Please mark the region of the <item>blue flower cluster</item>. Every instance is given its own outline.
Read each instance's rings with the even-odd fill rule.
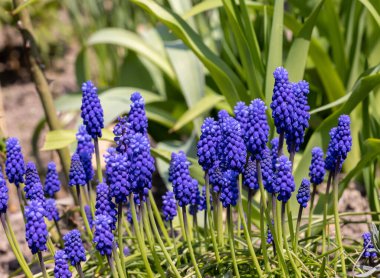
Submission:
[[[274,182],[275,190],[276,193],[278,193],[277,200],[281,201],[286,203],[290,198],[292,193],[295,189],[295,185],[294,178],[291,172],[291,163],[287,157],[283,155],[279,157],[276,165],[276,174]]]
[[[84,248],[79,230],[75,229],[69,232],[63,237],[64,243],[64,250],[72,266],[76,266],[78,263],[79,265],[81,261],[86,261],[85,249]]]
[[[223,172],[220,167],[219,165],[219,161],[218,160],[210,170],[209,173],[209,182],[212,187],[213,192],[218,193],[219,193],[222,187],[224,178]]]
[[[214,165],[218,158],[218,144],[220,140],[220,129],[218,123],[212,118],[206,118],[201,128],[201,135],[197,145],[197,149],[198,161],[202,167],[204,171],[209,171]]]
[[[94,222],[92,215],[91,209],[89,205],[85,205],[84,208],[86,217],[89,224],[91,230],[93,228]]]
[[[56,166],[54,162],[49,162],[45,181],[44,188],[45,195],[49,196],[50,197],[54,197],[54,194],[60,190],[60,186],[61,186],[60,182],[56,168]]]
[[[189,205],[192,201],[193,194],[194,190],[193,188],[198,186],[198,182],[195,179],[191,178],[189,168],[190,164],[187,160],[185,153],[181,151],[177,154],[172,152],[170,165],[169,170],[169,182],[172,182],[173,186],[173,190],[175,197],[178,202],[179,206],[182,207]]]
[[[59,214],[56,205],[56,201],[53,199],[46,199],[45,204],[45,214],[46,218],[50,221],[54,220],[57,221],[59,220]]]
[[[309,180],[305,179],[303,179],[297,193],[296,197],[299,204],[304,208],[306,208],[309,200],[310,198],[310,184]]]
[[[30,200],[34,200],[39,202],[43,206],[45,206],[45,200],[43,188],[41,183],[35,183],[30,189],[26,195],[25,193],[25,197]]]
[[[5,168],[7,177],[10,183],[14,183],[18,187],[20,183],[24,183],[25,166],[24,159],[22,153],[21,147],[17,138],[11,137],[6,142],[6,148],[7,156],[5,164]]]
[[[87,132],[85,125],[81,125],[78,130],[77,135],[76,133],[77,143],[78,141],[76,152],[79,156],[86,174],[86,182],[88,182],[92,180],[94,175],[94,171],[92,165],[92,155],[94,152],[94,145],[91,137]]]
[[[256,163],[250,159],[249,159],[247,164],[243,172],[243,185],[250,189],[251,190],[258,190],[259,188],[258,180],[257,175]]]
[[[111,228],[113,231],[116,227],[117,217],[116,205],[113,203],[112,198],[110,194],[110,190],[108,185],[104,183],[101,183],[97,185],[96,192],[96,202],[95,206],[96,210],[95,212],[95,216],[102,215],[106,215],[110,217],[110,222]]]
[[[176,201],[174,197],[174,193],[170,191],[167,191],[162,197],[162,210],[165,221],[172,221],[177,214],[177,212]]]
[[[38,174],[36,166],[33,162],[28,162],[26,166],[25,175],[25,185],[24,190],[26,194],[26,198],[29,199],[30,199],[30,194],[29,192],[36,183],[41,183],[41,181]]]
[[[148,120],[146,116],[145,109],[145,103],[140,93],[136,92],[131,95],[131,99],[132,103],[131,104],[130,111],[128,114],[128,122],[130,125],[131,130],[132,130],[137,133],[142,133],[140,134],[146,135],[147,134],[148,124]]]
[[[363,241],[363,257],[366,258],[377,258],[377,253],[372,242],[372,237],[370,232],[367,232],[362,235]]]
[[[104,121],[103,110],[101,106],[99,98],[97,94],[97,89],[91,81],[87,81],[82,84],[82,93],[83,91],[81,110],[81,116],[83,120],[84,125],[86,126],[87,132],[93,139],[95,139],[102,136],[102,128],[104,128]]]
[[[114,140],[117,146],[116,145],[116,150],[120,153],[125,153],[127,150],[129,143],[130,134],[134,133],[134,131],[130,128],[130,124],[128,122],[128,116],[118,117],[118,121],[113,130],[114,136],[115,134]]]
[[[1,166],[0,168],[0,214],[2,213],[6,213],[8,204],[8,189],[6,185],[6,182],[3,176]]]
[[[25,207],[25,218],[26,222],[25,226],[26,232],[26,240],[31,251],[33,255],[41,251],[47,250],[46,244],[48,236],[48,231],[44,219],[45,214],[43,206],[39,202],[35,201],[31,201],[28,206]]]
[[[68,259],[66,253],[62,250],[57,250],[54,256],[55,262],[54,273],[54,277],[57,278],[70,278],[72,277],[72,273],[70,272],[67,260]]]
[[[237,103],[234,108],[235,119],[239,122],[240,126],[241,129],[243,134],[242,134],[246,144],[247,146],[247,139],[246,132],[248,129],[249,114],[248,107],[244,102],[237,102]]]
[[[110,223],[112,221],[110,217],[106,215],[102,214],[96,216],[95,225],[95,231],[93,241],[96,245],[96,248],[102,256],[103,255],[109,256],[112,254],[112,250],[114,245],[114,235],[113,235]]]
[[[78,154],[74,153],[71,159],[71,163],[69,175],[69,185],[72,186],[82,186],[86,185],[86,175],[82,164],[80,158]]]
[[[324,154],[322,149],[318,147],[314,147],[312,150],[312,156],[311,163],[309,168],[309,172],[310,182],[315,185],[318,185],[322,183],[324,179],[325,173],[325,162],[323,158]]]
[[[239,195],[237,177],[238,179],[238,173],[231,170],[227,170],[224,174],[224,181],[223,185],[221,189],[220,200],[222,203],[223,207],[234,206],[236,206]]]
[[[267,225],[267,241],[266,239],[267,244],[272,244],[273,242],[273,236],[270,230],[269,225]]]

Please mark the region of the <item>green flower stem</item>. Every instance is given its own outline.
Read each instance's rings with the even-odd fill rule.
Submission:
[[[119,257],[118,252],[123,254],[123,249],[118,249],[116,248],[116,244],[114,244],[112,252],[113,252],[113,256],[114,260],[116,263],[117,272],[120,278],[124,278],[128,276],[125,266],[125,263],[123,266],[122,264]]]
[[[134,199],[133,195],[132,193],[129,197],[131,211],[134,225],[135,233],[137,238],[140,251],[147,273],[148,277],[154,277],[153,273],[152,271],[147,257],[146,248],[140,229],[137,217]]]
[[[253,190],[249,188],[248,191],[247,209],[247,224],[250,236],[251,236],[251,228],[252,230],[251,218],[252,204]]]
[[[314,202],[316,191],[316,186],[317,185],[313,184],[313,189],[312,191],[310,205],[309,210],[308,221],[308,225],[306,234],[306,238],[309,238],[311,235],[311,228],[312,218],[314,206]]]
[[[336,167],[333,179],[333,208],[334,212],[335,228],[335,238],[337,246],[339,247],[341,260],[342,276],[343,277],[347,277],[345,262],[344,250],[342,240],[342,235],[340,229],[340,225],[338,207],[339,196],[338,195],[339,191],[338,184],[338,175],[340,163],[341,159],[338,157],[336,165]]]
[[[85,212],[83,203],[81,197],[80,190],[80,186],[78,185],[76,185],[77,196],[80,208],[81,215],[85,225],[86,230],[91,242],[92,242],[93,238],[93,234],[91,229]]]
[[[111,256],[107,256],[107,260],[110,267],[113,278],[119,278],[118,273],[115,268],[113,261],[111,258]]]
[[[174,249],[177,261],[176,264],[177,262],[177,266],[180,260],[178,251],[177,246],[175,231],[174,230],[172,221],[170,221],[170,227],[173,240],[174,248],[172,249]],[[149,215],[151,212],[149,208],[149,210]],[[149,204],[150,206],[150,203]],[[152,219],[151,220],[152,222]]]
[[[176,277],[180,278],[181,276],[178,270],[175,265],[166,249],[166,248],[162,240],[156,225],[153,213],[152,212],[151,205],[148,199],[147,203],[148,207],[148,214],[152,225],[153,231],[158,242],[158,243],[160,246],[164,255],[170,266],[174,272],[176,276]],[[178,252],[176,249],[177,261],[178,259]],[[171,229],[172,227],[172,222],[170,220],[171,225]],[[173,244],[175,244],[175,250],[176,248],[176,243]],[[174,237],[174,241],[175,243],[175,235]]]
[[[169,246],[172,244],[166,228],[162,219],[160,212],[157,207],[155,200],[151,191],[149,191],[149,198],[154,215],[157,223],[158,223],[160,230],[162,233],[166,241]]]
[[[289,206],[287,205],[286,206],[286,210],[288,219],[288,223],[290,238],[292,242],[294,238],[294,233],[293,220],[292,213]]]
[[[26,221],[25,218],[25,210],[24,201],[21,189],[21,185],[17,186],[17,192],[20,206],[24,221],[24,222]]]
[[[228,206],[227,209],[227,215],[228,229],[230,245],[231,254],[235,275],[238,278],[240,278],[240,276],[237,263],[235,254],[234,241],[233,223],[231,211],[231,206]]]
[[[59,236],[59,241],[62,249],[64,246],[63,237],[61,231],[57,220],[55,219],[54,218],[54,223],[58,234]]]
[[[217,263],[219,264],[220,262],[220,257],[214,231],[214,227],[213,220],[211,213],[210,198],[210,191],[209,176],[207,172],[205,174],[206,198],[206,202],[207,218],[208,219],[207,223],[209,224],[208,227],[205,226],[206,229],[207,227],[209,232],[210,233],[214,251]],[[213,208],[216,209],[216,207]]]
[[[119,253],[120,261],[123,266],[125,266],[124,254],[123,253],[124,248],[123,241],[123,237],[122,224],[123,214],[122,203],[119,203],[118,206],[118,234],[117,232],[118,238],[118,247],[120,251]],[[126,276],[125,267],[122,268],[124,276]],[[117,257],[117,254],[116,255]]]
[[[283,239],[284,245],[286,250],[291,264],[295,272],[296,276],[297,277],[301,277],[301,274],[297,266],[294,261],[288,245],[286,232],[285,217],[286,203],[284,202],[282,202],[281,213],[281,221],[283,233]],[[290,220],[288,219],[288,221],[292,221]]]
[[[90,204],[91,213],[94,220],[95,218],[95,209],[94,200],[92,199],[91,188],[91,182],[89,182],[91,181],[87,182],[86,187],[87,187],[86,196],[88,196],[89,206]]]
[[[144,229],[147,236],[149,246],[151,250],[156,267],[161,277],[165,277],[165,274],[161,266],[160,261],[160,260],[155,249],[155,243],[148,217],[147,212],[146,203],[142,201],[142,198],[140,198],[141,205],[140,205]]]
[[[267,208],[267,204],[266,200],[264,187],[262,181],[262,179],[259,179],[259,187],[265,216],[273,237],[275,244],[275,250],[278,250],[277,254],[278,252],[279,263],[283,278],[284,277],[289,277],[289,274],[285,262],[282,251],[281,238],[280,236],[275,229],[277,217],[274,217],[275,221],[275,226],[273,225],[271,220],[270,219],[270,213],[268,209]],[[262,177],[262,175],[261,166],[259,162],[257,165],[257,171],[258,177]],[[281,223],[278,220],[277,223]],[[251,241],[246,241],[249,242]]]
[[[24,273],[27,278],[31,278],[34,276],[33,275],[21,251],[18,244],[17,240],[15,239],[13,231],[10,225],[9,224],[9,220],[5,213],[0,213],[0,217],[6,236],[12,250]]]
[[[252,258],[253,264],[259,275],[259,277],[262,277],[263,275],[262,271],[253,247],[252,242],[247,225],[247,224],[244,217],[242,201],[241,195],[242,187],[242,175],[239,175],[239,189],[238,208],[238,213],[241,219],[242,219],[243,229],[244,234],[246,238],[248,249]]]
[[[218,206],[219,194],[214,192],[213,190],[212,190],[212,194],[213,210],[212,214],[213,218],[213,221],[212,221],[214,225],[213,229],[216,231],[217,231],[217,226],[218,210]],[[210,186],[210,189],[212,189],[212,188]]]
[[[332,172],[330,171],[328,178],[325,194],[325,196],[323,206],[323,222],[322,229],[323,227],[322,234],[322,253],[323,255],[326,251],[326,231],[327,217],[327,213],[328,207],[327,209],[328,202],[328,198],[331,184],[332,178]]]
[[[199,278],[203,277],[202,276],[199,270],[194,253],[192,245],[190,238],[188,223],[186,209],[186,207],[182,207],[183,221],[184,222],[182,222],[184,226],[183,228],[185,232],[190,255],[195,271],[197,277]]]
[[[177,208],[178,216],[180,224],[181,229],[181,233],[184,240],[185,241],[187,242],[187,237],[184,227],[185,226],[184,223],[184,215],[183,217],[181,206],[180,208],[178,204],[177,203]],[[187,258],[188,257],[184,256],[185,263],[187,264]]]
[[[40,265],[43,275],[44,278],[48,278],[49,276],[47,274],[46,269],[43,258],[41,251],[38,251],[37,254],[38,254],[38,258]]]
[[[302,216],[303,207],[300,204],[298,215],[296,227],[296,232],[293,241],[293,245],[294,253],[297,254],[298,242],[299,233],[300,225],[301,220]]]
[[[97,171],[97,175],[99,183],[103,182],[103,178],[101,164],[99,148],[99,145],[98,138],[96,138],[94,139],[95,153],[96,159]]]
[[[80,263],[77,263],[75,267],[77,271],[80,278],[84,278],[84,274]]]
[[[49,250],[49,251],[54,258],[55,251],[55,248],[53,243],[50,237],[51,236],[48,236],[47,241],[47,246]]]
[[[219,198],[220,197],[220,193],[216,195],[218,198],[216,202],[217,206],[216,208],[217,210],[217,232],[218,244],[220,247],[224,247],[224,243],[223,228],[223,208]]]

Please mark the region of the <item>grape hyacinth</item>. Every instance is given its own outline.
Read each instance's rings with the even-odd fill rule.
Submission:
[[[200,206],[201,198],[198,186],[198,182],[196,186],[194,185],[191,189],[192,191],[190,205],[189,209],[189,213],[192,215],[196,215],[199,210],[200,210]]]
[[[176,199],[180,207],[184,207],[189,204],[192,200],[193,187],[198,187],[198,182],[190,176],[189,165],[190,167],[190,162],[188,162],[185,154],[183,151],[179,151],[178,154],[172,152],[169,173],[169,182],[172,182],[173,186],[173,191]]]
[[[85,249],[84,248],[82,243],[81,236],[80,232],[76,229],[74,229],[66,234],[63,238],[65,247],[64,249],[67,256],[72,266],[77,266],[82,261],[86,261]]]
[[[242,131],[239,122],[230,116],[228,114],[224,109],[218,113],[220,129],[221,129],[221,137],[220,142],[218,145],[218,155],[220,162],[220,166],[225,170],[232,170],[241,173],[243,169],[246,162],[246,147],[242,135]]]
[[[146,135],[147,134],[148,124],[148,120],[146,116],[145,109],[145,104],[144,100],[139,92],[136,92],[131,95],[131,100],[132,102],[130,107],[130,111],[128,114],[128,123],[129,123],[132,130],[137,133],[142,133],[140,134]]]
[[[301,183],[300,188],[299,186],[298,192],[296,196],[298,203],[304,208],[306,208],[309,200],[310,198],[310,181],[304,178]]]
[[[90,206],[89,205],[85,205],[84,208],[87,220],[88,220],[89,225],[92,230],[94,223],[94,221],[92,215]]]
[[[268,141],[269,133],[269,126],[267,121],[266,112],[265,112],[267,108],[262,100],[258,99],[254,99],[251,103],[248,108],[249,113],[246,133],[247,149],[255,160],[260,160],[264,157],[262,155]]]
[[[262,177],[263,185],[265,190],[269,193],[273,193],[275,192],[274,187],[274,172],[273,168],[271,152],[269,148],[267,146],[263,151],[263,157],[261,161],[260,162]]]
[[[267,226],[267,241],[266,239],[267,244],[272,244],[273,242],[273,236],[271,232],[268,223]]]
[[[249,159],[247,164],[243,172],[243,185],[250,189],[251,190],[258,190],[259,188],[258,180],[257,178],[257,174],[256,163],[250,159]]]
[[[277,67],[273,74],[275,80],[272,98],[272,102],[270,106],[272,110],[272,115],[276,129],[277,133],[280,134],[288,132],[291,132],[291,126],[294,115],[295,97],[292,89],[292,85],[288,79],[288,72],[282,67]]]
[[[31,190],[35,183],[41,183],[41,181],[38,174],[36,166],[33,162],[28,162],[26,166],[25,175],[25,185],[24,190],[26,194],[26,198],[30,200],[30,196],[29,191]]]
[[[17,138],[11,137],[6,140],[6,153],[7,153],[5,165],[5,169],[7,177],[10,183],[14,183],[18,187],[20,183],[24,182],[25,167],[24,160],[20,144]]]
[[[362,234],[363,242],[363,257],[366,258],[370,258],[372,259],[377,258],[377,253],[372,242],[372,237],[370,232],[366,232]]]
[[[86,185],[86,175],[82,164],[80,160],[79,155],[75,153],[72,157],[71,160],[71,165],[69,175],[69,185],[72,186],[82,186]]]
[[[278,155],[279,142],[279,138],[277,137],[275,138],[273,138],[270,143],[271,146],[270,153],[272,161],[272,172],[275,172],[276,170],[276,166]]]
[[[143,195],[147,196],[149,191],[153,185],[151,183],[152,179],[152,175],[155,170],[154,160],[150,153],[150,144],[148,138],[144,135],[140,133],[136,133],[131,136],[130,143],[127,150],[127,154],[129,163],[130,163],[128,179],[134,194],[135,194],[141,198]]]
[[[26,227],[25,225],[26,233],[26,240],[30,249],[33,255],[38,252],[47,250],[46,244],[48,236],[48,233],[46,225],[44,221],[44,216],[45,214],[43,206],[37,201],[31,201],[28,206],[25,207],[25,213]]]
[[[108,185],[104,183],[101,183],[97,185],[96,190],[96,202],[95,206],[96,210],[95,212],[95,216],[102,215],[106,215],[110,217],[110,221],[111,229],[115,230],[116,227],[117,215],[116,205],[113,203],[112,198],[109,192],[110,190]]]
[[[209,174],[209,182],[214,193],[219,193],[224,182],[223,172],[220,167],[219,165],[219,161],[216,161],[215,165],[210,169]]]
[[[247,139],[246,135],[247,127],[249,123],[249,121],[248,114],[249,116],[248,106],[243,102],[237,102],[234,108],[234,112],[236,120],[238,121],[242,130],[242,134],[245,141],[247,144]]]
[[[276,172],[276,176],[274,182],[275,192],[278,193],[277,199],[285,203],[290,199],[292,192],[294,192],[295,188],[294,178],[291,171],[291,163],[287,157],[283,155],[278,159],[276,166],[277,171]]]
[[[114,245],[114,238],[111,227],[110,222],[112,221],[109,216],[100,214],[96,216],[95,223],[95,230],[93,242],[96,244],[96,248],[103,257],[103,255],[110,256],[111,256],[113,247]]]
[[[103,110],[101,106],[99,98],[97,94],[97,89],[91,81],[87,81],[82,84],[82,93],[83,91],[81,110],[81,115],[84,124],[87,130],[87,133],[94,139],[99,138],[97,137],[102,137],[102,128],[104,128],[104,121]]]
[[[91,137],[87,132],[85,125],[81,125],[78,130],[77,135],[76,133],[77,143],[78,141],[76,152],[79,156],[86,174],[86,182],[88,182],[92,180],[94,175],[94,170],[92,166],[92,155],[94,152],[94,145]]]
[[[162,211],[165,221],[172,221],[177,214],[177,212],[176,201],[174,197],[174,193],[170,191],[167,191],[162,197]]]
[[[44,188],[45,195],[49,196],[49,197],[53,198],[55,193],[59,191],[61,186],[60,182],[56,168],[56,166],[54,162],[49,162],[48,164],[48,168],[45,181]]]
[[[220,131],[218,123],[212,118],[206,118],[201,128],[201,135],[197,145],[197,154],[199,163],[202,167],[205,172],[211,169],[217,160],[218,158],[217,149],[218,151],[218,144],[220,140]]]
[[[322,183],[324,179],[325,173],[325,162],[323,158],[324,154],[322,149],[318,147],[314,147],[312,150],[312,156],[311,163],[309,168],[309,172],[310,182],[315,185],[318,185]]]
[[[207,208],[206,190],[206,186],[203,186],[202,188],[202,192],[200,198],[198,210],[201,211],[206,210]],[[212,195],[210,195],[210,205],[212,202]],[[211,211],[213,209],[212,206],[210,207]]]
[[[239,194],[238,187],[237,179],[239,174],[233,171],[229,170],[224,173],[224,183],[222,188],[221,189],[220,200],[222,203],[223,207],[227,208],[229,206],[236,206]]]
[[[130,135],[135,132],[130,128],[130,124],[128,122],[128,118],[125,116],[117,118],[119,119],[113,130],[114,136],[115,134],[114,140],[117,146],[116,145],[116,150],[120,153],[125,153],[127,150],[129,143]]]
[[[36,201],[40,203],[44,208],[45,204],[45,199],[42,184],[40,183],[35,183],[29,190],[27,194],[25,194],[25,196],[27,199]]]
[[[54,256],[55,261],[54,272],[54,277],[57,278],[70,278],[72,277],[72,273],[70,272],[69,267],[67,261],[67,256],[63,250],[57,250]]]
[[[53,199],[47,199],[45,202],[45,214],[46,218],[50,221],[54,221],[52,220],[58,221],[59,219],[59,214],[56,205],[56,201]]]
[[[0,216],[2,213],[6,213],[8,204],[8,197],[9,199],[8,193],[8,189],[6,185],[6,182],[3,176],[1,166],[0,169]]]
[[[300,147],[304,140],[304,134],[306,129],[309,125],[310,114],[309,113],[310,108],[308,104],[307,96],[309,93],[309,84],[305,81],[300,81],[300,82],[292,84],[292,88],[295,98],[294,108],[294,112],[291,126],[289,131],[285,135],[289,153],[290,152],[298,152]]]

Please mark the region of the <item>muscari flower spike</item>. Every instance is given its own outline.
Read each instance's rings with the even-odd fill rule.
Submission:
[[[323,158],[324,154],[322,149],[318,147],[314,147],[312,150],[312,156],[311,163],[309,168],[309,172],[310,182],[315,185],[318,185],[322,183],[324,179],[325,173],[325,162]]]
[[[216,161],[215,165],[210,169],[209,174],[209,182],[212,187],[213,192],[218,193],[219,193],[224,181],[223,172],[220,167],[219,165],[219,161]]]
[[[56,166],[54,162],[49,162],[48,164],[48,168],[45,181],[44,188],[45,195],[49,196],[49,197],[53,198],[55,193],[59,191],[61,186],[60,182],[56,168]]]
[[[206,190],[206,186],[203,186],[202,189],[202,193],[200,197],[199,207],[198,210],[201,211],[206,210],[207,208]],[[212,202],[212,196],[210,193],[210,207],[211,205],[210,209],[213,210],[213,207],[211,206]]]
[[[249,114],[248,107],[244,102],[237,102],[234,108],[235,119],[239,122],[243,134],[243,138],[247,144],[246,137],[247,125],[249,124],[248,115]]]
[[[76,137],[78,144],[77,142],[77,147],[76,152],[79,156],[86,174],[86,182],[90,182],[93,178],[94,174],[94,170],[92,166],[92,155],[94,152],[94,145],[91,137],[87,132],[85,125],[81,125],[78,130]]]
[[[109,192],[110,190],[108,185],[104,183],[101,183],[97,185],[96,191],[95,216],[102,215],[106,215],[110,217],[110,221],[111,229],[115,231],[117,219],[117,214],[116,205],[113,203],[112,198]]]
[[[308,104],[307,96],[309,93],[309,86],[308,82],[304,81],[300,81],[300,82],[292,84],[292,89],[295,97],[294,110],[293,117],[290,129],[285,136],[289,152],[298,152],[300,147],[304,140],[304,134],[306,129],[309,125],[310,114],[309,112],[310,108]]]
[[[215,163],[218,158],[217,149],[218,151],[218,144],[220,140],[220,131],[218,123],[214,119],[209,117],[205,119],[202,125],[201,130],[201,134],[200,139],[197,144],[197,154],[199,163],[202,167],[204,171],[210,170]]]
[[[54,277],[57,278],[70,278],[72,277],[72,273],[70,272],[68,263],[67,262],[67,256],[63,250],[57,250],[54,256],[55,261],[54,272]]]
[[[218,145],[218,155],[220,162],[220,166],[225,170],[232,170],[241,173],[243,169],[246,162],[246,147],[242,135],[242,131],[239,122],[230,116],[228,114],[225,110],[221,110],[218,114],[218,120],[221,132],[221,137],[220,142]]]
[[[89,205],[85,205],[84,208],[86,217],[88,221],[90,228],[91,229],[93,228],[94,222],[92,215],[91,209]]]
[[[30,199],[30,194],[28,194],[30,190],[31,190],[35,183],[41,183],[41,181],[38,174],[36,166],[33,162],[28,162],[26,166],[25,175],[25,185],[24,190],[26,194],[26,198],[29,199]]]
[[[180,207],[184,207],[192,202],[193,187],[198,186],[198,182],[190,176],[190,172],[189,169],[190,163],[187,159],[185,154],[182,150],[177,153],[172,153],[171,158],[169,170],[169,182],[172,182],[173,186],[173,191],[176,199]]]
[[[192,189],[191,199],[190,203],[189,212],[191,215],[196,215],[199,210],[200,212],[201,197],[200,192],[198,186],[198,182],[196,185],[192,186],[191,191]]]
[[[74,153],[72,156],[71,160],[71,164],[69,174],[69,186],[82,186],[86,185],[86,175],[82,164],[80,160],[80,158],[78,154]]]
[[[247,164],[243,172],[243,185],[251,190],[258,190],[259,188],[259,186],[257,176],[256,162],[249,159]]]
[[[271,193],[275,192],[274,191],[273,187],[274,175],[271,152],[269,148],[267,146],[263,151],[263,158],[260,162],[261,169],[263,182],[264,190],[265,188],[267,192]]]
[[[281,201],[286,203],[290,198],[292,193],[295,189],[295,185],[294,178],[291,171],[291,163],[287,157],[283,155],[278,159],[276,166],[277,171],[276,172],[276,176],[274,182],[275,193],[278,193],[277,200]]]
[[[82,93],[83,91],[81,110],[81,116],[83,120],[84,125],[86,126],[87,132],[93,139],[95,139],[102,136],[102,128],[104,128],[104,121],[103,110],[101,106],[99,98],[97,94],[97,89],[91,81],[87,81],[82,84]]]
[[[54,199],[50,199],[50,198],[45,201],[45,214],[46,218],[50,221],[54,220],[57,221],[59,220],[59,214],[56,206],[56,202]]]
[[[44,219],[45,214],[43,206],[37,201],[31,201],[28,206],[25,207],[25,213],[26,227],[25,225],[26,233],[26,240],[30,249],[33,255],[38,252],[47,250],[46,244],[47,240],[48,234],[47,228]]]
[[[237,177],[238,179],[238,173],[230,170],[229,170],[224,173],[224,181],[223,185],[221,189],[220,200],[225,208],[229,206],[236,206],[238,198],[239,193],[238,188]]]
[[[147,134],[148,124],[148,120],[146,116],[145,109],[145,103],[140,93],[136,92],[131,95],[131,100],[132,102],[130,107],[130,111],[128,114],[128,123],[129,123],[132,130],[137,133],[142,133],[140,134],[146,135]]]
[[[267,241],[266,239],[267,244],[272,244],[273,242],[273,236],[271,232],[268,223],[267,226]]]
[[[329,133],[330,139],[326,154],[325,163],[325,169],[329,171],[335,171],[335,167],[336,161],[334,155],[334,149],[333,151],[335,140],[332,138],[335,138],[335,136],[337,128],[335,127],[331,129]],[[339,166],[339,170],[340,169],[342,165],[342,161]]]
[[[366,232],[362,234],[363,242],[363,257],[366,258],[373,258],[371,259],[377,258],[377,253],[372,242],[372,237],[370,232]]]
[[[7,139],[6,144],[6,151],[7,155],[6,156],[5,169],[7,177],[10,183],[14,183],[18,187],[20,183],[24,182],[25,167],[24,160],[20,144],[17,138],[12,137]]]
[[[116,150],[120,153],[125,153],[129,144],[130,134],[134,133],[134,131],[130,128],[130,124],[128,122],[128,117],[124,116],[118,118],[118,121],[113,130],[114,136],[115,134],[114,140],[116,143]]]
[[[107,182],[110,186],[110,193],[111,197],[115,197],[115,203],[122,203],[127,201],[127,197],[131,194],[132,190],[131,186],[128,179],[129,163],[126,155],[118,153],[114,148],[108,148],[108,154],[105,155],[106,167],[106,172]]]
[[[112,221],[109,216],[101,214],[96,216],[95,225],[95,229],[93,241],[96,245],[96,248],[102,256],[103,255],[109,256],[112,254],[112,250],[114,245],[114,235],[113,235],[110,223]]]
[[[270,150],[270,154],[272,162],[272,171],[275,172],[276,166],[278,155],[279,142],[279,138],[277,137],[275,138],[273,138],[270,143],[271,147]]]
[[[306,208],[309,200],[310,198],[310,181],[304,178],[301,183],[300,188],[299,186],[298,192],[296,196],[298,203],[304,208]]]
[[[130,165],[128,178],[134,194],[141,197],[145,195],[147,196],[152,186],[152,176],[155,169],[154,160],[150,152],[150,144],[148,138],[144,135],[140,133],[131,134],[130,143],[127,150],[127,155]]]
[[[265,149],[268,141],[269,135],[269,126],[267,121],[266,112],[265,112],[267,108],[262,100],[258,99],[254,99],[251,103],[248,108],[248,121],[245,135],[247,143],[247,150],[250,152],[254,159],[259,160],[263,159],[263,152]]]
[[[174,193],[170,191],[167,191],[162,197],[162,211],[165,221],[172,221],[177,214],[177,212],[176,201],[174,197]]]
[[[272,98],[272,102],[270,106],[272,110],[272,116],[274,120],[274,125],[276,126],[276,130],[278,134],[290,132],[291,128],[292,120],[294,116],[295,96],[292,89],[292,85],[288,79],[288,72],[282,67],[277,67],[273,74],[275,80]]]
[[[44,207],[46,202],[42,185],[41,183],[35,183],[29,190],[25,195],[26,199],[31,200],[33,200],[39,202]]]
[[[75,265],[80,264],[81,261],[86,261],[85,249],[84,249],[79,230],[75,229],[69,232],[63,237],[64,243],[65,248],[64,249],[67,256],[72,266],[77,266]]]
[[[6,182],[3,176],[1,166],[0,169],[0,214],[2,213],[6,213],[7,209],[8,199],[9,198],[8,193],[8,189],[6,185]]]

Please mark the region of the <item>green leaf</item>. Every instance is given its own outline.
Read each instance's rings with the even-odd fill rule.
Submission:
[[[346,102],[349,98],[351,94],[352,93],[347,93],[347,94],[340,98],[336,100],[325,105],[310,111],[310,114],[314,114],[330,109],[335,107]]]
[[[191,49],[209,71],[211,76],[232,107],[236,104],[236,102],[241,100],[248,101],[249,97],[245,87],[237,75],[216,55],[204,44],[200,36],[194,32],[194,30],[179,16],[167,10],[151,0],[133,0],[133,2],[140,6],[150,14],[155,16],[164,24],[179,38]]]
[[[290,48],[288,56],[286,61],[285,66],[289,73],[289,79],[297,81],[303,79],[304,72],[308,55],[309,48],[312,32],[317,21],[318,16],[321,9],[323,5],[325,0],[322,0],[317,6],[306,21],[302,28],[298,33]]]
[[[380,27],[380,16],[378,12],[377,12],[375,8],[370,1],[366,0],[359,0],[367,9],[373,17],[375,20],[378,26]]]
[[[172,132],[180,129],[198,117],[202,115],[210,110],[218,103],[224,100],[224,97],[216,94],[210,94],[205,96],[200,100],[191,108],[186,111],[178,120],[175,124],[170,131]]]
[[[283,36],[284,14],[284,0],[276,0],[274,3],[274,10],[272,20],[272,24],[269,43],[269,47],[267,65],[266,71],[265,86],[265,100],[268,105],[271,101],[272,97],[273,83],[273,77],[272,75],[275,69],[283,64],[283,55],[282,51],[283,47]]]
[[[25,1],[16,8],[11,12],[13,16],[16,15],[24,9],[30,5],[38,1],[39,0],[27,0],[29,1]]]
[[[136,34],[132,32],[123,29],[117,28],[106,28],[98,31],[91,35],[87,42],[88,46],[99,44],[112,44],[122,46],[127,48],[131,50],[148,59],[164,72],[170,79],[176,82],[176,77],[175,73],[168,60],[165,56],[155,50],[140,37]]]

